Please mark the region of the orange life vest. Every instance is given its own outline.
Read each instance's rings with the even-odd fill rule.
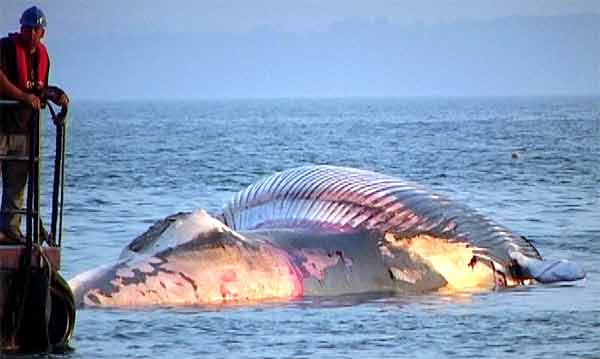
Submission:
[[[17,81],[16,85],[23,91],[29,91],[46,87],[48,78],[49,59],[46,47],[42,43],[38,43],[34,56],[36,56],[37,68],[34,72],[37,78],[31,78],[31,72],[28,67],[27,60],[28,55],[27,50],[23,45],[19,34],[10,34],[10,38],[12,39],[15,46],[17,71]]]

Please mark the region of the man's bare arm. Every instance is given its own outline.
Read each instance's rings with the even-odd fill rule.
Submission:
[[[40,100],[37,96],[22,91],[9,80],[0,68],[0,95],[17,100],[17,101],[21,101],[26,103],[35,109],[41,109],[41,104]]]

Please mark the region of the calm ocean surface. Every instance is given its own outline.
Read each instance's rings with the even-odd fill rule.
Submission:
[[[575,357],[600,359],[600,97],[576,98],[244,100],[169,102],[73,102],[70,120],[64,235],[63,272],[66,279],[81,271],[115,260],[123,247],[157,220],[176,212],[202,208],[217,211],[233,193],[263,176],[301,164],[334,164],[374,170],[424,184],[478,210],[533,240],[544,257],[572,259],[584,265],[589,278],[574,285],[534,286],[475,295],[449,296],[438,294],[414,297],[341,297],[223,308],[181,308],[131,311],[113,310],[79,310],[73,345],[76,351],[61,357],[74,358],[394,358],[485,357],[554,358]],[[45,136],[52,137],[54,129],[48,125]]]

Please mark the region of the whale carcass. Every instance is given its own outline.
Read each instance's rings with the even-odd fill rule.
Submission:
[[[263,178],[236,194],[220,213],[212,215],[203,210],[172,215],[156,223],[126,247],[116,262],[77,275],[69,282],[79,306],[136,307],[238,303],[357,293],[421,293],[441,290],[482,290],[540,282],[545,283],[583,279],[586,273],[576,264],[565,260],[545,261],[530,241],[471,209],[434,193],[423,186],[375,172],[332,166],[307,166],[288,170]]]

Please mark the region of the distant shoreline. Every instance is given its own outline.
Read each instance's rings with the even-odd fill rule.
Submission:
[[[167,102],[238,102],[254,101],[258,102],[265,101],[358,101],[410,101],[445,100],[449,101],[478,100],[524,100],[581,99],[600,100],[600,93],[598,94],[560,94],[538,95],[491,95],[473,96],[469,95],[459,96],[447,96],[443,95],[435,96],[306,96],[258,97],[226,97],[204,98],[157,98],[153,97],[125,98],[80,98],[74,97],[71,101],[78,102]]]

